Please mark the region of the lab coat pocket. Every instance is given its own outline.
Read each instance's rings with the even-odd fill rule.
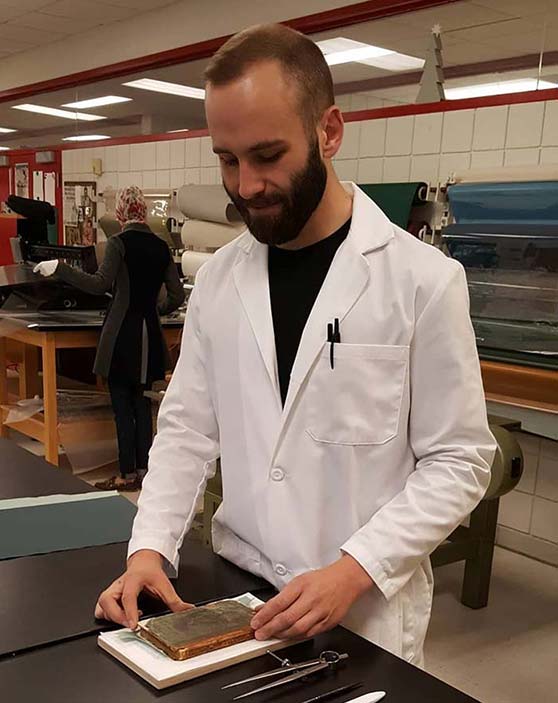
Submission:
[[[330,344],[325,345],[309,379],[307,390],[307,432],[316,442],[347,445],[368,445],[383,444],[395,437],[398,431],[403,393],[409,360],[409,346],[350,344],[339,343],[334,345],[334,369],[330,363]]]

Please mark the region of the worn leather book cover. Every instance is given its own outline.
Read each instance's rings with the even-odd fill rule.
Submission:
[[[254,638],[254,632],[249,625],[255,611],[237,602],[229,599],[181,612],[152,618],[144,625],[139,625],[139,635],[175,660],[184,660]]]

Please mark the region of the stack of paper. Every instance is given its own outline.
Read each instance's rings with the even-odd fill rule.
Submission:
[[[156,688],[162,689],[262,655],[268,650],[272,651],[289,646],[292,642],[276,639],[264,641],[251,640],[182,661],[173,660],[129,629],[103,633],[98,638],[98,645]],[[255,608],[264,603],[249,593],[233,599],[251,608]],[[146,625],[149,618],[141,622]]]

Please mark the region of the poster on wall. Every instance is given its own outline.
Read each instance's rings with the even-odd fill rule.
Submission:
[[[33,200],[44,201],[44,194],[43,171],[33,171]]]
[[[97,220],[96,181],[64,181],[64,240],[66,245],[94,245],[97,241]]]
[[[15,165],[14,169],[15,173],[15,185],[16,195],[23,198],[29,198],[29,167],[27,163],[20,163]]]
[[[56,172],[44,172],[44,201],[49,203],[54,206],[56,205]]]

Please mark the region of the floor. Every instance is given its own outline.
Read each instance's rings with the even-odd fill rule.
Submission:
[[[426,667],[429,672],[484,703],[550,703],[558,700],[558,569],[504,549],[496,547],[489,607],[476,611],[462,606],[459,600],[463,565],[455,564],[436,569],[435,574],[436,585],[432,619],[426,645]],[[114,474],[114,468],[110,466],[80,474],[80,478],[91,483]],[[13,432],[13,439],[39,454],[42,446]],[[139,492],[122,494],[137,504]]]
[[[433,614],[425,651],[427,668],[429,672],[484,703],[544,703],[558,700],[558,569],[503,549],[496,548],[491,587],[490,603],[487,608],[475,611],[461,605],[459,601],[462,565],[454,564],[435,570],[436,585]]]

